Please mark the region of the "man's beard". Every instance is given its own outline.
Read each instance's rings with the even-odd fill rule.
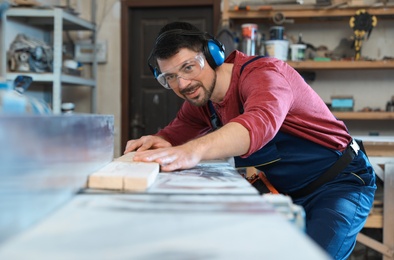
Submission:
[[[215,71],[213,79],[209,87],[207,88],[200,82],[195,85],[192,87],[190,88],[198,87],[203,90],[203,97],[199,96],[195,99],[191,99],[187,98],[184,94],[185,99],[190,103],[193,105],[200,107],[206,105],[209,100],[211,97],[215,87],[216,83],[216,73]],[[184,90],[187,92],[189,88]]]

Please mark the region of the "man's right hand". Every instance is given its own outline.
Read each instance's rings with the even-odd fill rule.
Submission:
[[[167,141],[161,137],[157,136],[149,135],[147,136],[142,136],[141,138],[133,140],[130,140],[127,142],[124,154],[134,151],[144,151],[149,149],[166,148],[173,146]]]

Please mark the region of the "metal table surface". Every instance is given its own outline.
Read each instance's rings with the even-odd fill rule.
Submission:
[[[330,259],[304,232],[274,207],[269,197],[259,196],[254,188],[231,167],[220,162],[213,162],[217,167],[206,165],[200,168],[172,173],[160,173],[156,181],[146,192],[134,193],[124,193],[94,190],[84,190],[58,210],[31,228],[0,245],[0,259],[74,259],[172,259],[326,259]]]
[[[37,225],[0,246],[0,259],[7,259],[112,259],[273,259],[329,259],[305,234],[273,209],[262,199],[244,202],[237,197],[226,196],[218,198],[211,203],[199,203],[190,198],[182,200],[180,195],[170,195],[85,194],[77,196],[63,207]],[[239,206],[239,203],[247,203],[248,207]]]

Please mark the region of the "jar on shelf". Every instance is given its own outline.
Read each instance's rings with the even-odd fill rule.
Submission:
[[[251,56],[256,55],[257,39],[257,32],[258,28],[257,24],[249,23],[242,25],[242,38],[241,51],[247,55]]]

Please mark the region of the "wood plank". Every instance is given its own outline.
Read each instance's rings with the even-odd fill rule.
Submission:
[[[392,136],[353,136],[354,138],[363,140],[362,141],[366,151],[369,157],[394,157],[394,137]]]
[[[117,162],[113,161],[108,164],[104,167],[90,175],[88,179],[88,188],[106,189],[119,190],[123,190],[123,181],[125,173],[124,172],[125,168],[120,165],[122,162]]]
[[[134,155],[135,153],[133,152],[129,152],[131,153],[124,154],[124,155],[114,159],[114,161],[125,162],[133,162]]]
[[[393,250],[388,247],[387,245],[383,244],[380,242],[363,234],[364,233],[359,233],[357,236],[357,241],[373,249],[378,252],[383,254],[383,255],[391,257],[393,253]]]
[[[394,119],[394,112],[347,112],[343,112],[333,111],[334,116],[341,120],[389,120]]]
[[[156,178],[159,172],[159,164],[155,163],[146,163],[138,162],[140,163],[133,162],[135,163],[128,163],[129,166],[131,166],[124,176],[124,184],[123,189],[127,191],[140,191],[145,190],[152,185]]]
[[[272,10],[257,10],[243,11],[229,10],[224,12],[229,19],[271,19],[276,13],[280,12],[287,18],[324,18],[333,18],[340,17],[347,18],[353,16],[359,7],[336,8],[332,9],[328,9],[313,7],[308,8],[304,6],[300,5],[290,5],[286,6],[272,5]],[[368,13],[372,15],[383,16],[389,16],[394,14],[394,6],[387,6],[383,8],[364,8]]]
[[[104,167],[90,175],[88,179],[88,188],[101,189],[106,189],[126,191],[141,191],[145,190],[153,184],[159,172],[159,164],[156,163],[133,162],[134,153],[129,153],[127,154],[115,159]]]
[[[334,61],[336,60],[328,61],[317,61],[308,60],[304,61],[287,61],[288,64],[294,68],[300,70],[313,70],[336,69],[390,69],[394,68],[394,62],[389,60],[364,61]]]
[[[394,144],[390,144],[372,145],[364,143],[364,146],[368,156],[387,157],[394,157]]]
[[[382,213],[374,213],[369,215],[366,222],[364,226],[364,228],[383,228],[383,217]]]

